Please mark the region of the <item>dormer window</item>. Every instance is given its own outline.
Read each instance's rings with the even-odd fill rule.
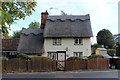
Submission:
[[[53,45],[61,45],[61,38],[53,38]]]
[[[82,39],[83,38],[74,38],[74,45],[82,45],[83,44]]]

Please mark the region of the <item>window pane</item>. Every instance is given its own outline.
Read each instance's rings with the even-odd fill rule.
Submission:
[[[57,38],[59,39],[53,39],[53,44],[56,45],[61,45],[61,39]]]

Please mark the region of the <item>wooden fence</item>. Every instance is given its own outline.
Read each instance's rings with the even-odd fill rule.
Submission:
[[[87,61],[87,69],[109,69],[109,59],[104,59],[106,58],[102,59],[104,58],[98,58],[94,59],[91,59]]]
[[[55,71],[56,69],[56,61],[44,58],[34,58],[30,60],[27,60],[15,58],[16,59],[2,60],[2,68],[3,72],[8,71],[12,71],[25,72],[32,71],[36,72],[43,71]]]
[[[3,72],[8,71],[15,71],[22,72],[26,72],[30,71],[31,73],[31,71],[35,72],[46,71],[55,71],[57,70],[56,65],[57,65],[55,60],[51,60],[46,58],[32,58],[31,60],[27,60],[15,58],[16,59],[2,60],[2,68]],[[66,63],[65,70],[80,70],[95,69],[109,69],[109,59],[97,58],[98,59],[83,60],[76,60],[68,61],[64,62]]]
[[[87,60],[74,60],[70,61],[66,61],[66,68],[64,69],[69,70],[81,70],[79,69],[83,70],[87,69]]]

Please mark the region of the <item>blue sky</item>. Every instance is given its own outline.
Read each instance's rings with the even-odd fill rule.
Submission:
[[[10,35],[14,34],[13,33],[13,31],[20,30],[22,29],[22,27],[28,28],[28,25],[33,21],[37,21],[41,23],[41,12],[45,12],[47,9],[49,13],[51,15],[61,15],[61,10],[68,14],[68,15],[72,14],[73,15],[83,15],[90,14],[91,24],[94,37],[92,39],[91,37],[91,42],[94,43],[96,43],[96,38],[97,32],[105,28],[106,29],[110,30],[112,33],[113,34],[117,34],[118,32],[118,1],[120,0],[37,0],[37,5],[35,9],[35,12],[32,13],[34,14],[29,17],[26,17],[25,20],[20,19],[22,20],[16,21],[11,26],[11,31],[9,31]],[[53,9],[50,10],[51,6]]]

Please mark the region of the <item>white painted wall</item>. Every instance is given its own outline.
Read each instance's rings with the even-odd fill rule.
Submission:
[[[48,53],[46,52],[52,52],[61,51],[66,51],[66,52],[66,55],[69,55],[69,57],[74,55],[72,54],[75,52],[83,52],[83,56],[87,56],[91,55],[91,43],[90,38],[83,38],[83,45],[74,45],[74,38],[62,38],[61,41],[62,45],[53,45],[53,39],[51,38],[45,38],[44,46],[45,52],[42,56],[47,56]],[[67,47],[68,49],[68,50],[67,52],[66,49]]]

